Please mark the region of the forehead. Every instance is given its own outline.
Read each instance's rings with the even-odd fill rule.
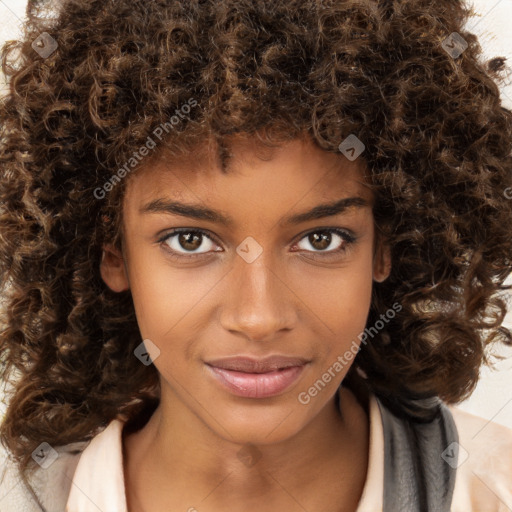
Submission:
[[[172,156],[167,154],[142,167],[129,180],[125,197],[125,207],[140,207],[143,203],[162,196],[197,201],[222,199],[225,204],[248,199],[255,203],[268,203],[273,201],[288,204],[310,195],[316,198],[330,199],[356,194],[371,201],[372,196],[364,163],[362,157],[350,162],[343,154],[325,151],[309,139],[295,139],[282,143],[276,147],[265,147],[246,137],[236,137],[231,140],[227,148],[220,151],[217,145],[209,143],[182,154]]]

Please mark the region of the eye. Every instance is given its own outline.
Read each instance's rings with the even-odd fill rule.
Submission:
[[[322,253],[335,254],[347,251],[350,246],[356,241],[357,238],[347,232],[338,228],[323,228],[321,229],[317,229],[306,234],[297,245],[301,249],[316,253]],[[306,243],[301,248],[300,244],[304,239]]]
[[[157,241],[163,244],[165,249],[169,251],[173,255],[177,255],[177,257],[191,257],[203,255],[212,251],[212,247],[216,246],[213,240],[205,231],[198,229],[178,229],[166,234]]]
[[[222,251],[215,241],[207,232],[201,229],[182,228],[173,230],[161,237],[158,241],[169,254],[173,258],[189,258],[200,257],[212,252]],[[355,243],[356,237],[344,230],[337,228],[319,228],[304,235],[295,247],[322,256],[336,255],[347,252],[351,245]],[[301,246],[303,239],[306,243]]]

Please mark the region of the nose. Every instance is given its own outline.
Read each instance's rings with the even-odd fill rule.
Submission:
[[[232,333],[242,335],[250,341],[271,341],[284,332],[293,329],[297,319],[296,302],[294,293],[286,282],[285,277],[265,256],[265,250],[255,261],[248,263],[239,257],[235,258],[234,267],[227,277],[226,284],[229,289],[225,290],[225,297],[220,316],[220,321],[223,328]]]

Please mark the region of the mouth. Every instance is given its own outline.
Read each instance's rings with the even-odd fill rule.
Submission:
[[[281,394],[293,385],[299,378],[310,361],[303,358],[279,356],[271,356],[263,359],[256,359],[245,357],[239,357],[219,359],[206,362],[206,366],[217,382],[221,384],[223,388],[236,395],[248,398],[265,398]]]

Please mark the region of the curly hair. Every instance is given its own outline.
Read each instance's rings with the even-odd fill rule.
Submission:
[[[293,0],[268,2],[264,0],[63,0],[56,13],[31,0],[22,39],[4,44],[1,63],[10,87],[0,106],[0,284],[4,299],[0,340],[1,378],[12,386],[0,438],[25,473],[32,465],[31,452],[44,440],[55,446],[90,439],[115,418],[134,419],[157,406],[159,394],[158,372],[154,365],[144,366],[132,353],[141,340],[130,291],[115,293],[101,279],[99,267],[104,242],[123,247],[121,200],[130,176],[116,171],[135,158],[134,151],[166,130],[151,158],[187,153],[214,140],[224,173],[231,135],[246,134],[262,145],[276,145],[300,136],[308,136],[323,150],[340,154],[340,143],[353,134],[365,144],[363,159],[375,197],[373,211],[378,237],[390,246],[392,267],[388,280],[374,284],[367,326],[371,326],[397,301],[403,308],[359,352],[353,365],[366,373],[368,388],[378,396],[399,400],[415,397],[438,397],[448,403],[460,402],[474,390],[482,364],[492,364],[486,349],[491,343],[512,341],[511,332],[501,325],[507,310],[504,282],[512,270],[512,203],[506,191],[512,188],[512,112],[502,106],[498,85],[503,59],[484,64],[477,37],[463,28],[471,12],[461,0]],[[458,57],[450,54],[442,44],[456,32],[468,45]],[[43,38],[51,53],[43,55],[32,43]]]

